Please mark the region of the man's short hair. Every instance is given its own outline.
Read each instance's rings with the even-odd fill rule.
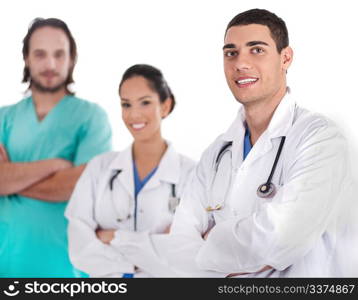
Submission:
[[[241,13],[235,16],[229,23],[226,29],[226,33],[230,27],[237,26],[255,24],[265,25],[269,28],[272,38],[275,42],[278,53],[281,53],[282,49],[286,48],[289,44],[288,30],[284,21],[276,15],[268,10],[262,9],[252,9]]]

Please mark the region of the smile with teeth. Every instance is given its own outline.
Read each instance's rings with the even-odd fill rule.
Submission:
[[[257,82],[258,80],[258,78],[243,78],[236,81],[236,82],[239,86],[240,87],[245,87],[253,84]]]
[[[132,128],[138,130],[139,130],[145,127],[146,124],[144,123],[134,123],[136,124],[131,124]]]

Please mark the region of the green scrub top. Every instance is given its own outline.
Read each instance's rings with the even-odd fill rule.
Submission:
[[[54,158],[62,158],[70,161],[76,166],[86,163],[96,155],[111,150],[111,130],[106,113],[96,104],[67,95],[54,107],[42,121],[38,121],[33,101],[31,97],[25,99],[14,105],[0,108],[0,143],[4,145],[12,162],[29,162]],[[79,273],[71,265],[68,254],[67,237],[67,222],[64,216],[64,211],[67,203],[52,203],[29,198],[15,194],[7,196],[0,196],[0,277],[76,277]]]

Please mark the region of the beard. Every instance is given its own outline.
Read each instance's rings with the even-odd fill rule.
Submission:
[[[62,80],[54,86],[47,86],[43,85],[37,76],[32,75],[30,70],[29,69],[30,81],[30,86],[40,92],[45,93],[55,93],[59,91],[64,88],[67,90],[67,86],[69,81],[70,81],[72,71],[70,68],[66,77],[67,78],[61,78]],[[39,76],[47,76],[45,75],[59,76],[59,73],[49,70],[47,70],[40,73]]]
[[[40,83],[40,82],[33,78],[31,78],[31,82],[30,86],[34,88],[40,92],[47,93],[55,93],[67,86],[66,81],[67,83],[67,79],[54,86],[50,87],[45,86]]]

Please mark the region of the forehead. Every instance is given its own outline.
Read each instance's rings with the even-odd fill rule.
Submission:
[[[148,80],[146,79],[142,76],[134,76],[124,81],[122,85],[120,90],[120,94],[122,98],[132,98],[141,97],[145,95],[151,96],[157,94],[150,88]]]
[[[265,42],[270,45],[275,45],[275,43],[271,36],[270,30],[267,26],[259,24],[251,24],[249,25],[245,25],[233,26],[229,28],[225,36],[224,44],[235,44],[237,47],[242,46],[251,41],[261,41]]]
[[[29,47],[30,51],[37,49],[69,49],[69,41],[67,36],[62,29],[47,26],[38,29],[34,31],[30,39],[29,43]]]

